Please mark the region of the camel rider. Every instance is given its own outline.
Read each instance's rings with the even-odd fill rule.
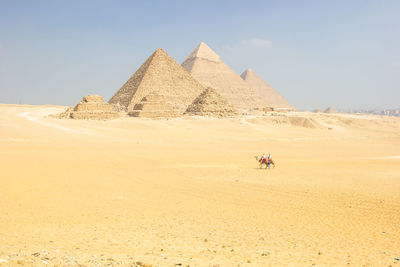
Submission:
[[[260,159],[261,164],[262,163],[266,163],[267,162],[267,158],[265,154],[265,152]]]
[[[267,168],[270,168],[271,162],[271,154],[269,154],[267,161]]]

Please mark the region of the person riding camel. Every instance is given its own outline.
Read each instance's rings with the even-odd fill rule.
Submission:
[[[262,163],[266,163],[267,162],[267,158],[265,154],[265,152],[260,159],[261,164]]]
[[[268,158],[265,153],[259,158],[257,157],[259,156],[255,156],[256,159],[259,163],[259,167],[262,168],[262,167],[265,163],[266,169],[270,169],[271,165],[275,168],[276,165],[271,156],[271,154],[268,155]]]
[[[267,168],[270,168],[271,162],[272,162],[271,155],[270,153],[267,160],[267,163],[268,161]]]

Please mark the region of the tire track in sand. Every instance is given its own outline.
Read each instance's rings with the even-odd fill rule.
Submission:
[[[60,110],[57,108],[46,108],[36,111],[30,111],[24,112],[19,114],[19,116],[33,122],[58,129],[67,132],[75,133],[77,134],[92,135],[92,133],[90,133],[81,129],[77,130],[70,128],[65,127],[57,124],[48,122],[41,120],[40,119],[53,113]]]

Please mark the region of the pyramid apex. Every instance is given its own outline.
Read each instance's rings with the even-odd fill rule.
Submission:
[[[240,75],[242,79],[246,80],[246,78],[249,73],[251,74],[255,74],[255,72],[250,68],[247,69]]]
[[[247,69],[242,73],[255,73],[253,69],[249,68]]]
[[[164,54],[168,54],[167,53],[164,49],[160,48],[159,48],[153,53],[156,54],[162,54],[160,53]]]
[[[215,62],[221,62],[220,58],[206,43],[202,42],[200,42],[200,43],[186,59],[196,58],[200,58]]]

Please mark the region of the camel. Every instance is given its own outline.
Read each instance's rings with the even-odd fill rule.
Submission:
[[[256,155],[255,158],[259,163],[259,168],[261,169],[264,163],[267,170],[267,168],[270,168],[270,164],[271,166],[272,164],[275,169],[275,164],[273,160],[270,158],[271,159],[266,158],[268,159],[263,159],[260,157],[259,159]]]

